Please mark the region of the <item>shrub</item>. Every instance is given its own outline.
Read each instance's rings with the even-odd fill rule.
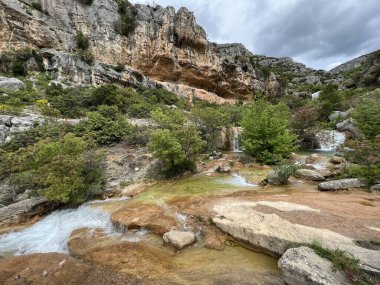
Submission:
[[[125,64],[124,64],[120,62],[118,62],[116,66],[115,65],[114,69],[116,72],[120,72],[124,71],[125,67]]]
[[[311,149],[316,147],[314,144],[313,136],[315,128],[318,122],[320,110],[317,106],[309,105],[301,107],[294,112],[291,121],[290,125],[294,133],[298,135],[300,139],[300,144],[303,149]]]
[[[179,110],[169,110],[165,111],[158,109],[152,113],[152,116],[155,120],[159,127],[159,128],[151,132],[150,137],[150,142],[148,145],[149,150],[153,152],[154,156],[160,160],[163,165],[162,172],[168,177],[176,176],[185,172],[186,171],[193,171],[195,168],[195,161],[197,154],[199,154],[205,144],[201,139],[198,132],[195,127],[186,122],[185,116]]]
[[[77,48],[77,49],[82,50],[88,50],[90,46],[90,41],[88,36],[84,35],[82,31],[79,31],[75,36],[75,40]]]
[[[104,85],[94,89],[93,90],[91,96],[91,104],[94,106],[106,105],[111,106],[117,106],[119,110],[125,111],[125,108],[127,104],[127,100],[123,93],[123,91],[119,88],[113,85]]]
[[[380,103],[375,100],[362,100],[356,107],[353,116],[356,125],[365,136],[365,137],[369,139],[373,139],[380,134]]]
[[[120,16],[120,18],[114,22],[114,28],[116,32],[120,34],[125,36],[129,36],[134,30],[136,26],[136,20],[134,7],[126,0],[117,0],[117,2],[119,9],[118,9]]]
[[[200,108],[196,108],[192,110],[192,119],[195,124],[200,132],[203,138],[207,143],[207,151],[211,151],[216,149],[217,145],[217,141],[223,127],[225,127],[229,124],[227,115],[219,110],[210,107],[206,107],[201,109]]]
[[[92,64],[95,58],[93,53],[89,50],[78,50],[76,54],[80,59],[88,64]]]
[[[99,144],[103,145],[107,144],[116,143],[126,139],[130,141],[133,134],[133,126],[129,124],[125,116],[122,115],[118,110],[116,106],[109,106],[103,105],[98,107],[98,111],[94,112],[90,112],[87,114],[88,118],[87,120],[82,120],[76,127],[77,133],[83,136],[83,135],[87,136],[91,138]]]
[[[11,171],[10,179],[12,184],[16,187],[34,189],[51,201],[63,203],[81,203],[89,198],[91,195],[100,193],[104,187],[105,183],[103,171],[101,164],[103,156],[97,151],[93,150],[92,146],[80,138],[76,137],[72,134],[68,134],[56,141],[49,138],[41,140],[35,144],[14,153],[8,153],[6,157],[3,161],[3,167],[7,167]]]
[[[297,170],[300,169],[300,165],[294,163],[290,163],[282,162],[274,167],[274,171],[279,181],[282,185],[286,185],[290,176],[294,175]]]
[[[32,8],[41,12],[43,12],[43,8],[40,2],[32,2],[31,5]]]
[[[292,151],[296,150],[297,146],[297,136],[290,133],[288,129],[289,123],[289,111],[285,104],[281,103],[277,105],[272,105],[265,101],[260,100],[248,108],[244,113],[241,125],[243,127],[242,142],[246,154],[253,156],[260,162],[271,164],[275,163],[289,156]]]

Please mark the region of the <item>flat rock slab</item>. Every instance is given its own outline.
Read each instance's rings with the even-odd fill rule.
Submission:
[[[167,243],[173,245],[176,249],[181,249],[195,242],[195,236],[193,232],[183,231],[173,230],[169,232],[168,232],[163,235],[163,240]]]
[[[286,284],[299,285],[345,285],[350,283],[346,278],[343,273],[333,270],[333,266],[330,261],[319,256],[311,248],[305,247],[301,247],[297,248],[288,249],[277,262],[281,273]]]
[[[354,178],[355,179],[344,179],[329,181],[323,182],[318,185],[318,189],[322,191],[339,190],[343,190],[357,188],[361,188],[365,186],[365,184],[358,179]]]
[[[352,239],[326,229],[314,228],[289,222],[275,214],[264,214],[256,211],[257,202],[253,202],[230,200],[224,200],[214,205],[212,209],[215,214],[213,221],[220,229],[236,238],[246,242],[259,249],[276,256],[283,255],[289,244],[296,243],[309,244],[316,241],[328,248],[333,249],[338,248],[351,254],[362,261],[362,267],[375,274],[379,274],[380,270],[380,251],[372,250],[358,246]],[[296,209],[300,207],[293,206]]]

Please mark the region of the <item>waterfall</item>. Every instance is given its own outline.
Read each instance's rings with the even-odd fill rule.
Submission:
[[[242,152],[241,148],[240,150],[239,137],[239,129],[236,127],[232,127],[233,133],[233,134],[232,151],[235,152]]]
[[[345,141],[345,134],[334,130],[330,131],[326,130],[320,132],[316,134],[316,137],[321,147],[317,150],[324,151],[336,151],[338,147],[344,143]]]
[[[102,228],[107,234],[115,233],[110,218],[110,214],[85,204],[76,209],[62,210],[56,211],[52,213],[33,225],[19,232],[13,232],[0,236],[0,253],[13,253],[17,255],[36,253],[57,252],[68,253],[68,241],[71,234],[74,230],[86,227],[89,228]]]

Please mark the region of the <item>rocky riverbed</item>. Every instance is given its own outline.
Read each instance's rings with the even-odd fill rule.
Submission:
[[[94,285],[102,282],[148,284],[265,284],[292,284],[295,278],[302,284],[309,284],[310,277],[317,284],[349,284],[344,275],[333,272],[331,263],[307,249],[285,251],[290,243],[310,243],[316,241],[331,249],[339,248],[360,259],[362,268],[376,278],[379,272],[380,249],[378,245],[380,238],[380,195],[376,191],[371,193],[360,189],[328,192],[318,190],[318,182],[300,177],[292,179],[288,186],[259,185],[272,169],[268,167],[240,164],[238,154],[230,153],[222,158],[205,162],[199,165],[199,174],[177,180],[154,183],[141,182],[120,189],[121,196],[88,203],[76,209],[58,210],[40,220],[34,225],[0,236],[0,252],[5,258],[0,259],[2,284],[26,284],[41,279],[42,284],[61,284],[66,281],[73,267],[79,268],[72,278],[76,282],[64,284],[87,284],[85,280],[97,279]],[[296,156],[305,165],[327,166],[338,168],[338,159],[327,156]],[[308,267],[303,266],[303,260],[308,260]],[[224,173],[216,173],[224,168]]]

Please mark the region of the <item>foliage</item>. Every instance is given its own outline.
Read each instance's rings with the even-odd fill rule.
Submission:
[[[96,106],[104,105],[113,106],[117,106],[119,110],[124,111],[127,104],[127,100],[123,93],[121,89],[113,85],[104,85],[94,89],[93,90],[91,96],[91,105]]]
[[[380,134],[380,105],[379,101],[375,100],[362,100],[356,107],[353,116],[356,125],[365,136],[368,139],[373,139]]]
[[[91,138],[99,144],[103,145],[107,144],[116,143],[125,140],[131,139],[133,132],[133,127],[128,122],[125,116],[120,113],[119,112],[116,106],[111,106],[103,105],[98,107],[98,111],[92,112],[87,113],[88,120],[82,120],[76,127],[77,134],[83,136],[87,136]]]
[[[216,149],[217,145],[217,140],[223,127],[228,126],[228,118],[226,114],[217,109],[208,107],[202,109],[196,108],[192,110],[192,119],[201,134],[203,139],[207,142],[207,151],[211,151]]]
[[[277,105],[272,105],[265,101],[260,100],[245,110],[241,124],[244,129],[242,135],[242,141],[245,152],[249,155],[256,157],[258,161],[271,164],[275,163],[289,156],[289,154],[297,148],[297,136],[290,133],[288,129],[289,125],[289,111],[285,104],[281,103]]]
[[[81,50],[81,49],[76,52],[76,56],[80,58],[80,59],[86,63],[91,65],[93,62],[95,58],[93,53],[89,50]]]
[[[1,168],[9,169],[11,183],[16,187],[34,189],[51,201],[65,203],[80,203],[88,199],[91,195],[100,193],[104,186],[105,181],[101,165],[102,159],[102,155],[97,151],[93,150],[93,146],[87,143],[82,139],[74,136],[70,133],[57,140],[47,138],[25,148],[22,148],[15,152],[7,153],[5,157],[1,162]]]
[[[274,167],[274,171],[279,180],[279,181],[282,185],[286,185],[290,176],[294,175],[297,170],[300,169],[300,165],[295,163],[293,163],[281,162],[281,163],[277,165]]]
[[[28,48],[24,48],[26,49],[21,49],[16,51],[8,52],[4,52],[0,54],[0,72],[11,73],[15,76],[23,76],[27,75],[27,63],[30,59],[34,59],[35,63],[37,64],[38,70],[42,72],[45,71],[42,58],[36,51]]]
[[[120,62],[118,62],[116,66],[114,68],[115,71],[120,72],[124,71],[125,66],[126,65]]]
[[[348,173],[351,177],[355,177],[359,178],[365,182],[368,187],[380,181],[380,136],[378,136],[372,140],[356,140],[348,142],[347,146],[351,149],[345,152],[346,159],[353,163],[358,165],[353,165],[348,169]]]
[[[150,142],[148,145],[149,150],[160,160],[163,165],[163,173],[168,177],[176,176],[185,172],[186,171],[193,171],[195,167],[195,163],[196,155],[202,150],[204,143],[201,139],[197,130],[194,126],[188,123],[183,113],[177,110],[166,110],[158,109],[152,112],[152,117],[156,121],[158,128],[150,133]]]
[[[360,268],[360,260],[352,257],[345,252],[339,249],[332,250],[322,246],[319,242],[314,242],[308,246],[313,249],[315,253],[322,257],[331,261],[333,265],[333,269],[343,272],[348,279],[354,283],[352,284],[358,284],[362,285],[367,284],[372,284],[368,277],[361,273]]]
[[[293,113],[290,124],[292,131],[299,136],[300,140],[300,144],[301,148],[306,149],[311,149],[315,147],[314,142],[314,135],[315,131],[314,130],[318,122],[320,111],[318,107],[310,104],[299,108]]]
[[[329,115],[335,110],[340,110],[342,106],[342,99],[343,101],[342,93],[338,91],[338,86],[331,84],[326,84],[322,89],[320,93],[319,100],[321,103],[321,118],[327,120]]]
[[[75,40],[77,49],[82,50],[88,50],[90,46],[90,40],[88,36],[83,34],[83,32],[79,30],[75,36]]]
[[[136,21],[135,10],[133,6],[126,0],[116,0],[117,3],[119,8],[118,10],[120,15],[119,19],[114,22],[114,28],[116,32],[120,34],[128,37],[134,30],[136,27]]]
[[[24,131],[13,133],[13,137],[11,141],[1,145],[0,148],[6,151],[15,151],[21,148],[25,148],[34,144],[41,140],[49,138],[57,141],[59,137],[71,131],[73,127],[69,125],[62,124],[58,124],[54,122],[49,122],[42,125],[37,125],[33,128]]]

